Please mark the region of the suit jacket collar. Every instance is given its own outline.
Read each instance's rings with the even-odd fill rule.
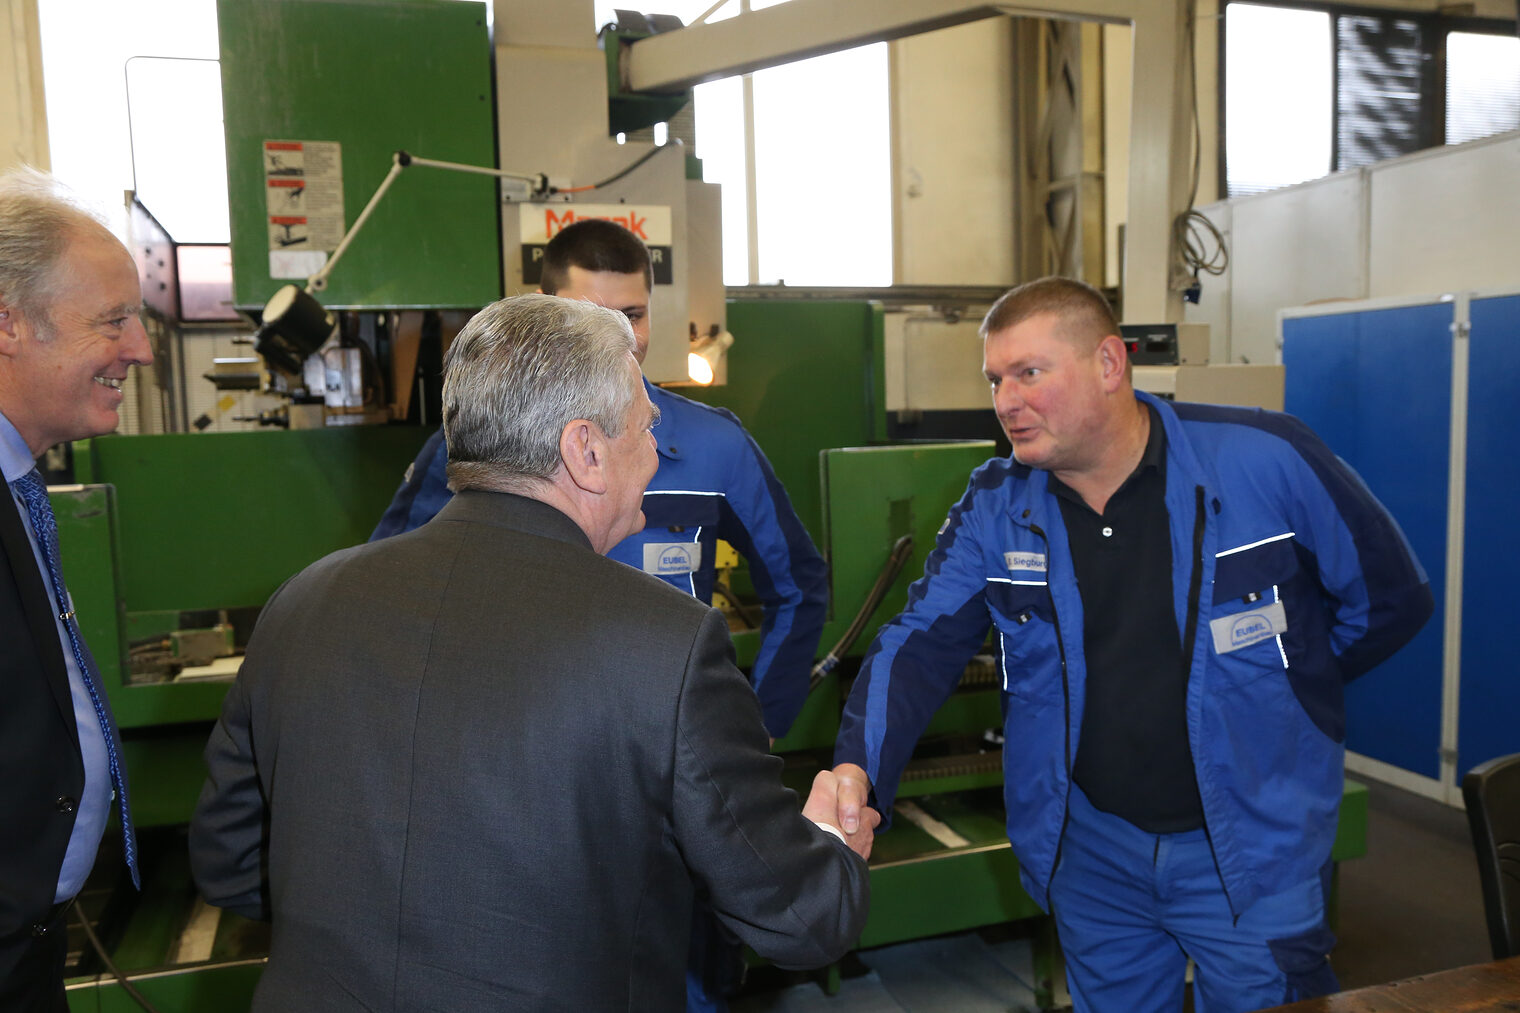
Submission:
[[[0,566],[8,566],[18,590],[28,632],[41,661],[46,679],[76,747],[78,743],[67,667],[49,595],[43,582],[45,578],[37,566],[33,549],[12,490],[7,482],[0,500]],[[33,466],[29,460],[23,474]],[[7,636],[16,635],[13,631],[5,631]],[[1,415],[0,422],[9,427]]]
[[[554,507],[532,498],[509,493],[474,490],[465,490],[455,495],[440,511],[435,520],[483,524],[506,528],[583,547],[588,551],[594,551],[588,537],[572,519]]]

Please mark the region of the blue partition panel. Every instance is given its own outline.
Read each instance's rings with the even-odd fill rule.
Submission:
[[[1435,616],[1405,648],[1383,665],[1349,685],[1347,692],[1347,745],[1350,750],[1426,777],[1438,778],[1441,733],[1444,582],[1446,559],[1448,469],[1451,402],[1451,302],[1284,319],[1285,409],[1310,425],[1356,471],[1397,520],[1429,576],[1436,599]]]
[[[1467,457],[1458,769],[1459,776],[1483,760],[1520,751],[1520,653],[1516,650],[1513,590],[1520,567],[1520,544],[1515,518],[1520,487],[1520,294],[1473,300],[1470,306],[1471,333]]]

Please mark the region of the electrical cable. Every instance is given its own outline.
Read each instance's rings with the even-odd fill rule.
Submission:
[[[626,176],[641,166],[671,145],[667,144],[655,147],[638,159],[620,171],[609,177],[596,183],[582,186],[565,188],[549,187],[549,194],[562,193],[567,194],[591,191],[604,187]]]
[[[855,643],[911,555],[913,550],[913,537],[905,534],[895,542],[882,569],[859,610],[839,642],[813,668],[810,675],[809,692],[815,690],[836,666],[842,657]]]
[[[1200,271],[1216,276],[1221,275],[1227,268],[1229,259],[1227,247],[1223,235],[1209,218],[1195,209],[1189,209],[1174,220],[1173,236],[1180,259],[1196,283]],[[1212,240],[1213,246],[1212,254],[1208,250],[1205,240]]]
[[[1188,207],[1191,208],[1195,204],[1201,176],[1201,120],[1198,101],[1196,59],[1196,27],[1197,5],[1196,0],[1190,0],[1186,13],[1185,30],[1186,53],[1185,57],[1189,71],[1189,92],[1192,114],[1193,135],[1191,180]]]
[[[725,598],[732,606],[741,619],[749,626],[753,628],[759,625],[753,616],[728,586],[721,582],[714,580],[714,592]]]
[[[92,947],[104,965],[124,991],[147,1013],[160,1013],[131,983],[124,973],[119,969],[107,954],[103,945],[77,903],[77,899],[70,902],[70,906]]]
[[[1193,136],[1190,187],[1186,210],[1175,218],[1173,224],[1173,248],[1176,266],[1172,282],[1173,289],[1185,291],[1187,300],[1196,302],[1200,288],[1199,273],[1204,272],[1214,276],[1220,275],[1228,268],[1229,254],[1223,235],[1209,218],[1194,208],[1201,179],[1201,124],[1197,86],[1196,47],[1196,29],[1197,9],[1196,0],[1191,1],[1185,16],[1185,59],[1188,67]],[[1215,247],[1212,254],[1207,252],[1207,242],[1211,238]]]

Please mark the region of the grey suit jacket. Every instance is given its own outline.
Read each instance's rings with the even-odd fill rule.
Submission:
[[[435,520],[408,534],[335,553],[294,577],[267,604],[206,751],[209,774],[190,831],[195,878],[209,902],[273,920],[272,952],[253,1005],[268,1010],[680,1009],[694,885],[701,884],[718,916],[757,952],[783,965],[814,966],[839,958],[863,928],[868,890],[865,863],[798,813],[796,795],[782,787],[753,692],[736,668],[723,617],[663,582],[597,555],[571,520],[541,502],[503,494],[471,492],[455,497]]]

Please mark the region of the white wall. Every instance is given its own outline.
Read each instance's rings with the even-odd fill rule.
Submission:
[[[24,164],[46,170],[50,165],[42,71],[41,51],[36,0],[0,0],[0,53],[7,57],[4,69],[0,74],[0,171]]]
[[[1515,285],[1520,279],[1520,131],[1448,149],[1434,149],[1370,168],[1370,234],[1367,296],[1376,297]]]
[[[1203,302],[1188,309],[1186,320],[1211,324],[1214,361],[1278,362],[1278,310],[1333,300],[1433,295],[1454,290],[1513,286],[1520,275],[1520,135],[1520,130],[1460,145],[1437,148],[1276,191],[1199,209],[1229,232],[1230,268],[1225,278],[1203,277]]]
[[[1001,285],[1015,282],[1013,49],[1012,22],[1007,18],[994,18],[895,41],[889,45],[889,74],[893,98],[893,210],[897,235],[895,281],[900,284]]]

